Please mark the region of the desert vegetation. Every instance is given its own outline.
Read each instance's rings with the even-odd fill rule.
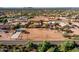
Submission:
[[[0,52],[78,52],[79,50],[79,48],[77,44],[73,41],[64,41],[63,43],[59,44],[51,44],[51,43],[47,41],[43,41],[38,44],[36,44],[31,41],[29,41],[29,42],[23,45],[17,45],[19,44],[15,45],[6,45],[0,44]]]

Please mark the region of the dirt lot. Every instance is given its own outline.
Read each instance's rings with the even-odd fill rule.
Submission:
[[[2,32],[0,32],[0,40],[13,40],[11,39],[12,33],[15,31],[13,30],[9,31],[8,33]]]
[[[0,40],[11,40],[10,37],[11,37],[11,33],[8,33],[0,32],[1,38],[0,36]]]
[[[70,29],[74,32],[71,34],[79,35],[79,29],[77,28],[73,29]]]
[[[33,18],[28,20],[36,21],[40,21],[41,20],[45,21],[49,21],[50,19],[49,17],[43,16],[36,16]],[[51,18],[52,21],[53,20],[57,20],[55,18]]]
[[[65,40],[65,39],[62,34],[62,33],[55,30],[45,29],[40,29],[42,28],[39,29],[34,28],[30,29],[27,29],[25,30],[29,33],[26,34],[22,33],[21,35],[23,40],[24,38],[24,40],[29,39],[35,41],[44,41],[42,40],[54,41]]]

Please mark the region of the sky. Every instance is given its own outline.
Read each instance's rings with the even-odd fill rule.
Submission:
[[[79,1],[77,0],[0,0],[0,7],[79,7]]]

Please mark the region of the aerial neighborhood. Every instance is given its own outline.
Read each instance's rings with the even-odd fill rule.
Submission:
[[[78,42],[79,38],[79,9],[75,8],[77,9],[71,8],[42,8],[44,9],[40,8],[23,8],[25,9],[19,8],[20,9],[16,8],[9,8],[11,9],[7,8],[9,9],[5,8],[5,9],[3,8],[1,9],[0,10],[0,41],[7,42],[7,41],[11,42],[9,41],[13,42],[12,41],[16,42],[18,41],[22,42],[20,41],[24,41],[28,42],[26,41],[40,42],[44,41],[48,42],[48,41],[52,43],[55,42],[63,42],[67,40],[68,40],[69,43],[70,44],[69,40],[70,41],[75,41],[79,44]],[[30,50],[29,51],[46,51],[47,50],[41,50],[40,50],[41,48],[40,46],[39,50],[35,50],[34,49],[34,48]],[[47,51],[53,50],[54,51],[58,51],[56,50],[51,48],[51,49],[48,50]],[[28,50],[27,48],[25,51],[28,51]],[[60,51],[64,51],[64,50],[60,49],[62,50]],[[2,50],[0,50],[0,51],[4,51]],[[15,50],[18,51],[20,50]],[[13,51],[12,49],[11,51]],[[67,51],[66,49],[65,52],[66,51]],[[70,51],[69,49],[68,51]]]

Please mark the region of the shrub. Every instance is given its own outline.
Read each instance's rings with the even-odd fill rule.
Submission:
[[[48,49],[47,52],[54,52],[56,50],[54,49],[56,48],[52,47]]]
[[[59,50],[57,46],[53,47],[52,47],[47,50],[47,52],[59,52]]]
[[[79,52],[79,48],[75,48],[69,51],[67,52]]]
[[[33,49],[34,45],[30,40],[26,45],[25,43],[25,47],[27,48],[24,48],[28,50],[26,51],[31,51]]]
[[[67,32],[63,33],[63,36],[67,38],[71,38],[71,34],[70,36],[69,33],[65,33]]]
[[[14,26],[13,25],[13,29],[19,29],[21,27],[20,23],[18,24]]]
[[[64,51],[65,52],[70,50],[74,48],[75,48],[75,42],[73,41],[65,41],[64,43],[60,45],[60,51]]]
[[[75,40],[79,40],[79,35],[73,35],[73,39]]]
[[[44,41],[38,45],[38,50],[39,52],[43,52],[47,51],[50,47],[51,46],[49,42],[45,41]]]

